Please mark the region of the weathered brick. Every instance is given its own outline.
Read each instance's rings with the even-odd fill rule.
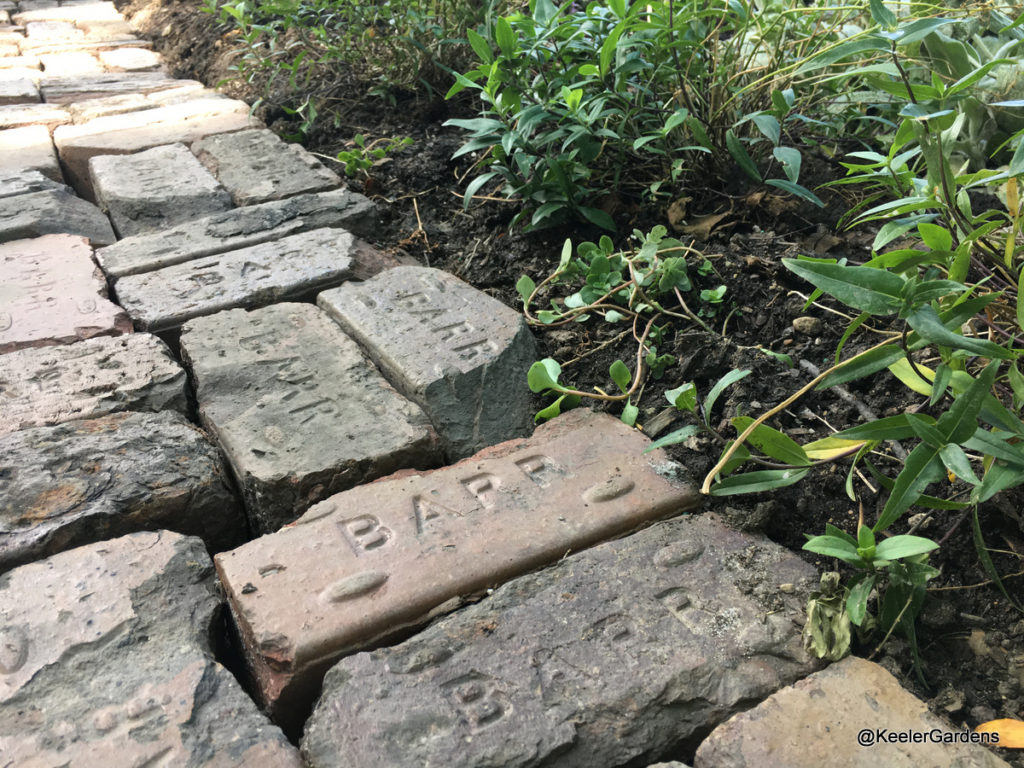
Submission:
[[[139,72],[137,73],[107,73],[87,76],[49,77],[41,81],[41,89],[46,102],[54,104],[68,104],[99,98],[130,94],[140,94],[144,95],[191,85],[196,81],[175,79],[161,72]]]
[[[0,172],[0,198],[4,198],[38,192],[53,191],[62,191],[70,194],[70,189],[64,185],[53,180],[36,170],[25,170],[21,171]]]
[[[946,768],[1010,768],[1008,764],[978,744],[962,743],[963,731],[957,731],[928,711],[926,704],[901,687],[895,678],[882,667],[864,659],[849,657],[774,694],[752,709],[736,715],[715,729],[699,746],[694,763],[695,768],[744,768],[748,766],[781,765],[799,768],[828,765],[837,768],[876,765],[892,768],[917,768],[924,765]],[[878,730],[896,737],[913,732],[924,738],[916,743],[862,743],[857,736],[866,729],[872,735]]]
[[[17,171],[31,169],[35,169],[56,180],[63,180],[49,129],[43,125],[27,126],[0,130],[0,172]]]
[[[160,413],[125,413],[50,427],[33,428],[0,436],[0,476],[4,477],[4,489],[0,495],[0,572],[68,549],[139,531],[165,529],[201,537],[213,552],[237,545],[246,539],[247,524],[241,507],[229,488],[218,451],[202,432],[189,424],[179,413],[165,411]]]
[[[175,410],[187,414],[186,376],[165,345],[158,338],[145,334],[131,334],[119,337],[99,337],[70,345],[20,350],[0,356],[0,434],[33,427],[53,425],[73,420],[95,418],[115,412]]]
[[[441,621],[401,645],[342,660],[326,675],[324,694],[306,728],[302,749],[310,768],[350,765],[372,768],[401,765],[500,766],[504,768],[643,765],[821,665],[802,648],[803,599],[815,573],[812,567],[773,542],[729,529],[710,515],[674,520],[568,558],[551,569],[517,579],[478,604]],[[534,536],[527,525],[520,535]]]
[[[97,207],[67,192],[55,190],[39,192],[0,199],[0,242],[38,237],[49,234],[73,234],[88,238],[95,246],[108,245],[116,240],[108,219]]]
[[[31,10],[26,10],[13,14],[14,23],[23,25],[32,22],[75,22],[93,20],[122,20],[121,16],[112,2],[91,2],[70,4],[64,3],[59,6],[55,3],[49,7]]]
[[[212,644],[220,605],[210,563],[200,540],[165,532],[137,534],[73,550],[10,572],[0,579],[0,663],[5,674],[0,684],[0,753],[10,766],[193,766],[197,768],[302,768],[298,754],[281,733],[259,713],[229,672],[214,660]]]
[[[237,307],[254,308],[277,302],[310,298],[323,288],[339,284],[344,280],[369,276],[389,267],[394,261],[342,230],[326,228],[289,236],[276,241],[190,261],[151,272],[123,277],[115,284],[118,300],[132,318],[136,329],[160,332],[176,329],[190,319]]]
[[[198,98],[209,99],[226,99],[226,97],[213,91],[207,90],[198,81],[182,80],[179,86],[146,94],[137,93],[95,98],[66,105],[71,121],[77,124],[82,124],[98,118],[174,105]]]
[[[293,520],[314,503],[336,492],[405,467],[434,467],[439,459],[435,435],[423,413],[391,388],[352,342],[323,314],[309,304],[279,304],[252,312],[235,310],[192,321],[182,330],[181,352],[192,373],[202,422],[217,437],[237,477],[254,529],[265,534]]]
[[[236,209],[193,221],[153,234],[126,238],[97,254],[101,265],[111,279],[116,280],[123,276],[147,272],[199,258],[281,239],[289,235],[326,227],[343,227],[357,235],[368,235],[376,230],[375,204],[360,194],[339,189],[327,192],[310,194],[264,204]]]
[[[52,131],[56,126],[70,122],[71,118],[66,110],[52,105],[44,104],[21,104],[0,106],[0,129],[5,129],[36,125],[45,127],[48,131]],[[49,151],[52,155],[52,146]]]
[[[99,76],[104,70],[97,56],[83,51],[62,53],[41,55],[39,59],[45,73],[45,79],[59,78]]]
[[[217,566],[228,593],[260,697],[282,719],[309,709],[326,668],[344,654],[368,646],[405,627],[421,623],[452,600],[479,593],[503,581],[555,561],[567,553],[628,532],[650,521],[694,508],[700,498],[659,451],[641,455],[650,442],[615,418],[581,409],[539,427],[532,438],[503,443],[455,465],[427,473],[407,473],[349,490],[314,506],[293,525],[217,557]]]
[[[399,391],[422,406],[432,420],[450,457],[461,458],[496,442],[528,433],[533,418],[529,392],[525,384],[527,371],[537,356],[533,337],[520,314],[451,275],[434,269],[410,266],[398,268],[362,283],[345,285],[320,295],[317,302],[365,349]]]
[[[261,129],[207,137],[192,144],[192,151],[229,191],[237,206],[245,206],[333,188],[340,184],[340,178],[301,146],[286,143],[269,130]]]
[[[43,237],[0,244],[0,293],[4,299],[0,307],[0,355],[19,349],[69,343],[103,335],[118,335],[132,332],[131,321],[122,309],[108,300],[106,283],[101,272],[92,259],[92,250],[84,237],[71,235],[49,235]]]
[[[152,42],[132,37],[121,37],[97,40],[85,37],[69,41],[35,39],[31,40],[27,39],[20,44],[20,49],[23,55],[42,55],[78,52],[86,52],[97,54],[101,51],[127,47],[152,48]]]
[[[99,59],[109,71],[133,71],[154,70],[160,68],[162,64],[162,57],[153,51],[140,48],[120,48],[114,50],[99,52]]]
[[[20,42],[20,47],[25,50],[26,46],[30,48],[41,42],[50,43],[69,43],[84,40],[85,34],[71,22],[55,20],[39,21],[29,21],[17,20],[25,25],[25,39]]]
[[[182,103],[136,112],[100,117],[83,124],[59,126],[54,132],[54,140],[67,172],[68,181],[86,198],[93,199],[88,177],[88,160],[95,155],[127,154],[157,146],[176,142],[189,143],[207,135],[254,127],[260,123],[249,115],[249,106],[241,101],[217,98],[199,98]]]
[[[19,68],[26,68],[39,69],[40,65],[40,59],[36,56],[20,56],[10,55],[0,59],[0,70],[4,69]]]
[[[41,101],[35,79],[21,74],[21,70],[11,69],[0,70],[0,106],[38,103]]]
[[[90,159],[89,164],[92,186],[100,207],[107,212],[118,236],[123,237],[156,231],[209,214],[229,209],[233,206],[230,195],[182,144],[171,144],[147,150],[131,155],[98,156]]]

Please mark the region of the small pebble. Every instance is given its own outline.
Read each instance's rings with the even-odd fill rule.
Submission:
[[[822,330],[822,325],[821,320],[815,317],[807,316],[802,316],[793,320],[792,324],[795,331],[804,335],[813,336],[820,334]]]

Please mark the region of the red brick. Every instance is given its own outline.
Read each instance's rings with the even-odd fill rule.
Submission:
[[[0,246],[0,293],[4,299],[0,306],[0,354],[23,348],[63,344],[103,335],[117,335],[132,332],[131,320],[122,309],[107,299],[106,283],[101,272],[92,260],[92,250],[86,238],[72,235],[48,235],[38,238],[10,242]]]
[[[557,560],[568,553],[634,530],[647,522],[689,510],[698,504],[696,491],[676,477],[677,468],[658,451],[643,455],[648,439],[612,417],[580,409],[539,428],[533,437],[501,443],[453,466],[431,472],[379,481],[338,494],[315,506],[291,526],[217,557],[217,565],[243,638],[247,657],[263,701],[285,720],[310,704],[327,668],[345,653],[370,645],[404,627],[416,625],[454,599],[481,592],[508,579]]]

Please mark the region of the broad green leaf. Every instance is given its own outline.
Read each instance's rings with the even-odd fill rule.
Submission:
[[[944,446],[946,442],[943,435],[937,428],[927,421],[919,414],[906,413],[907,422],[917,437],[932,448],[940,449]]]
[[[982,339],[964,337],[947,329],[934,309],[929,304],[912,309],[906,316],[907,322],[922,338],[931,343],[963,350],[988,358],[1011,359],[1015,357],[1011,351],[992,342]]]
[[[753,445],[764,454],[783,463],[801,466],[811,463],[802,447],[782,432],[762,424],[756,427],[747,438],[747,442]],[[752,417],[740,416],[731,420],[738,433],[742,433],[755,421]]]
[[[619,40],[625,29],[628,22],[624,20],[619,22],[605,40],[601,47],[599,57],[599,66],[600,76],[603,78],[609,73],[612,61],[615,55]]]
[[[890,315],[896,313],[902,304],[901,295],[905,279],[898,275],[882,270],[867,267],[845,266],[837,264],[795,259],[782,259],[783,264],[791,271],[849,306],[874,315]]]
[[[938,450],[922,443],[912,450],[905,461],[903,469],[897,477],[885,506],[873,529],[878,532],[888,529],[909,507],[913,505],[929,484],[943,478],[942,463],[938,456]]]
[[[665,396],[669,403],[680,410],[691,412],[695,412],[697,397],[696,385],[692,382],[688,382],[674,389],[665,391]]]
[[[908,45],[922,40],[936,30],[943,26],[954,23],[958,23],[956,19],[946,18],[926,18],[916,20],[902,26],[897,31],[899,36],[895,39],[898,45]]]
[[[897,25],[897,19],[894,13],[885,6],[882,0],[869,0],[869,8],[871,17],[874,22],[886,29],[891,29]]]
[[[856,548],[857,541],[854,537],[838,528],[830,523],[825,524],[826,535],[838,537],[848,542]],[[813,537],[807,536],[808,540]]]
[[[1014,443],[1009,443],[1008,439],[1014,439],[1012,434],[1003,432],[993,433],[979,427],[971,438],[960,443],[964,447],[1012,464],[1019,468],[1024,469],[1024,444]]]
[[[632,378],[631,374],[627,366],[620,360],[615,360],[609,368],[609,373],[615,384],[624,395],[627,392]]]
[[[762,182],[762,177],[755,164],[740,140],[730,128],[726,133],[726,142],[727,148],[730,154],[743,171],[754,180],[758,182]]]
[[[931,382],[934,378],[934,371],[920,363],[915,363],[913,368],[905,356],[888,367],[891,373],[906,386],[916,393],[927,396],[931,396],[933,392],[933,386]],[[926,380],[921,379],[922,374]]]
[[[579,206],[577,209],[582,216],[588,221],[606,230],[614,232],[617,228],[614,221],[610,215],[601,209],[584,206]]]
[[[906,413],[894,416],[881,418],[863,425],[859,425],[836,433],[833,437],[849,440],[864,440],[869,441],[892,440],[901,440],[914,437],[915,433],[909,422]],[[927,417],[921,416],[922,419]]]
[[[868,441],[864,440],[848,440],[830,436],[804,445],[803,449],[809,460],[816,461],[827,461],[849,455],[860,449]]]
[[[875,35],[867,35],[854,37],[827,48],[821,52],[811,57],[797,68],[796,73],[798,74],[831,66],[844,59],[866,53],[880,53],[889,51],[889,42]],[[858,75],[857,67],[851,67],[843,71],[842,76],[853,77]]]
[[[627,401],[619,420],[631,427],[635,426],[639,414],[639,410],[637,406]]]
[[[703,407],[705,420],[709,420],[715,404],[718,398],[725,389],[751,373],[751,371],[746,369],[735,369],[722,376],[709,392],[703,403]]]
[[[880,228],[872,244],[872,250],[877,251],[913,228],[923,220],[930,220],[935,218],[935,214],[918,214],[913,216],[899,219],[888,222]]]
[[[497,172],[487,172],[475,178],[467,187],[464,197],[464,210],[467,210],[476,192],[485,184],[497,175]]]
[[[721,480],[711,487],[710,496],[724,496],[758,492],[785,487],[797,483],[808,473],[810,469],[788,469],[786,470],[762,470],[728,477]]]
[[[942,447],[939,454],[947,470],[957,477],[973,485],[980,485],[981,481],[977,478],[969,461],[966,455],[960,446],[954,443],[950,443]]]
[[[688,425],[672,432],[655,441],[647,448],[642,453],[647,453],[661,447],[683,443],[698,432],[699,428],[695,425]]]
[[[514,31],[508,21],[504,17],[500,17],[496,20],[495,27],[495,36],[500,49],[504,56],[511,58],[515,52],[516,38]]]
[[[939,545],[935,542],[927,538],[910,535],[897,535],[885,539],[876,546],[875,556],[880,559],[891,560],[923,554],[937,549]]]
[[[834,557],[854,565],[859,565],[863,562],[856,552],[856,546],[845,540],[831,536],[817,536],[806,542],[803,546],[803,550],[829,557]]]
[[[762,113],[751,116],[751,120],[765,137],[769,139],[774,146],[778,145],[781,139],[781,126],[777,118],[770,114]]]
[[[933,406],[944,396],[952,376],[952,369],[945,363],[940,363],[936,369],[934,380],[932,386],[932,391],[929,404]]]
[[[548,406],[538,412],[535,416],[535,422],[552,419],[559,416],[564,406],[566,411],[579,404],[579,396],[563,394]]]
[[[1005,464],[1000,461],[996,461],[990,466],[983,479],[981,485],[974,489],[971,499],[976,504],[983,503],[1002,491],[1015,487],[1024,482],[1024,473],[1019,466]]]
[[[846,610],[851,622],[856,626],[861,626],[867,614],[867,603],[871,593],[874,588],[877,576],[872,575],[866,575],[862,578],[851,588],[846,603]]]
[[[516,289],[524,304],[524,306],[528,305],[529,300],[536,288],[535,282],[528,275],[522,275],[516,284]]]
[[[876,544],[874,533],[869,526],[863,524],[858,526],[857,535],[857,544],[858,550],[874,549]]]
[[[952,249],[952,234],[944,227],[932,223],[922,222],[918,224],[918,230],[922,240],[931,250],[948,251]]]
[[[489,43],[478,33],[472,29],[467,29],[467,38],[473,50],[477,55],[485,64],[491,64],[494,60],[494,55]]]
[[[969,507],[969,503],[956,502],[927,495],[922,494],[916,503],[919,507],[941,510],[960,510]],[[871,462],[865,461],[866,464],[872,476],[887,490],[891,491],[894,486],[893,480],[887,477],[877,470]]]
[[[527,378],[530,390],[536,394],[548,390],[560,391],[564,389],[558,381],[561,372],[561,368],[557,361],[551,358],[547,358],[533,363],[529,370]]]

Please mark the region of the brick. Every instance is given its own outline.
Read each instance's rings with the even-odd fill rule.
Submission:
[[[285,143],[270,130],[260,129],[206,137],[192,145],[192,151],[229,191],[236,204],[240,207],[333,188],[340,184],[340,178],[301,146]]]
[[[114,21],[123,19],[112,2],[91,2],[76,4],[63,4],[59,7],[55,4],[49,7],[15,13],[12,17],[17,24],[28,24],[32,22],[74,22],[94,20],[103,20]]]
[[[20,49],[18,45],[0,43],[0,57],[16,57],[20,56]]]
[[[368,235],[376,230],[376,208],[370,200],[360,194],[341,189],[326,192],[302,195],[280,201],[236,209],[195,220],[157,233],[124,239],[97,254],[101,265],[113,281],[127,275],[146,272],[204,257],[280,239],[290,235],[326,227],[342,227],[358,235]]]
[[[901,687],[895,678],[882,667],[864,659],[849,657],[776,693],[752,709],[718,726],[699,746],[694,762],[695,768],[741,768],[758,765],[783,765],[795,768],[828,765],[842,768],[880,764],[891,768],[916,768],[923,765],[950,768],[1010,768],[1008,764],[980,745],[953,740],[965,735],[928,711],[926,704]],[[926,738],[919,743],[874,743],[863,749],[857,734],[865,728],[872,732],[876,729],[895,735],[916,731]]]
[[[50,43],[67,43],[76,42],[84,39],[85,35],[72,22],[55,20],[39,21],[31,21],[16,19],[19,23],[23,23],[25,27],[25,38],[20,44],[23,50],[27,47],[31,47],[41,42]]]
[[[252,312],[233,310],[190,322],[181,332],[181,353],[193,376],[201,421],[220,443],[237,478],[254,530],[266,533],[292,521],[314,503],[337,492],[404,467],[434,467],[439,459],[435,435],[422,411],[396,393],[366,359],[357,346],[315,307],[307,304],[279,304]],[[369,417],[373,428],[365,426]]]
[[[144,530],[166,529],[200,537],[213,552],[241,544],[248,528],[242,508],[229,487],[218,450],[203,433],[175,412],[115,414],[98,419],[24,430],[0,437],[0,473],[6,481],[0,500],[0,572],[72,548]]]
[[[54,131],[54,140],[67,173],[68,180],[83,197],[92,199],[92,191],[88,181],[88,161],[92,156],[108,154],[127,154],[157,146],[178,142],[189,143],[207,135],[249,128],[260,123],[249,116],[249,106],[241,101],[216,98],[203,98],[145,111],[101,117],[80,125],[60,126]]]
[[[61,78],[77,78],[102,75],[104,70],[97,56],[84,51],[39,55],[39,60],[47,80]]]
[[[41,125],[21,126],[0,131],[0,172],[17,171],[29,169],[35,169],[56,180],[63,180],[48,127]]]
[[[36,56],[21,56],[12,54],[5,57],[0,58],[0,70],[15,68],[19,68],[40,69],[40,59]]]
[[[0,243],[14,240],[34,238],[49,234],[73,234],[88,238],[94,246],[108,245],[116,240],[108,219],[97,207],[75,196],[62,191],[44,191],[19,196],[0,199]]]
[[[532,438],[500,444],[453,466],[423,474],[406,473],[341,493],[313,507],[293,525],[217,557],[217,565],[243,638],[246,655],[261,700],[280,718],[309,708],[326,668],[343,655],[375,643],[404,627],[419,625],[448,602],[478,592],[552,562],[573,551],[628,532],[650,521],[694,508],[700,498],[688,484],[670,478],[677,468],[660,453],[642,454],[649,441],[614,418],[580,409],[538,428]]]
[[[178,86],[149,93],[136,93],[90,99],[82,102],[77,102],[65,105],[75,124],[81,124],[98,118],[178,104],[197,98],[210,99],[224,99],[228,98],[206,89],[196,81],[182,80]]]
[[[97,54],[101,51],[127,47],[152,48],[151,42],[133,37],[121,37],[98,40],[83,37],[72,41],[46,40],[31,40],[27,39],[20,44],[20,49],[23,55],[43,55],[76,52],[84,52]]]
[[[185,374],[163,342],[147,334],[132,334],[119,337],[99,337],[70,345],[20,350],[0,356],[0,434],[33,427],[53,425],[79,419],[97,418],[112,413],[126,411],[154,412],[166,409],[188,413]]]
[[[190,319],[237,307],[254,308],[277,302],[311,298],[319,291],[347,280],[375,273],[390,266],[391,259],[357,240],[346,231],[326,228],[289,236],[276,241],[190,261],[151,272],[123,277],[116,284],[118,300],[132,318],[136,329],[163,332],[177,328]]]
[[[120,48],[99,53],[99,58],[105,68],[111,71],[138,71],[159,69],[162,65],[162,59],[160,55],[150,50],[139,48]]]
[[[86,39],[90,40],[105,41],[111,39],[129,39],[134,38],[134,31],[129,23],[122,18],[118,17],[109,19],[84,20],[77,22],[76,26],[84,32]]]
[[[0,106],[32,103],[36,103],[40,101],[39,91],[35,83],[32,79],[24,77],[1,77],[0,82]],[[17,70],[2,70],[1,72],[13,72]]]
[[[14,196],[47,191],[62,191],[67,193],[71,192],[66,186],[55,181],[35,170],[25,170],[0,173],[0,199]]]
[[[209,214],[230,209],[233,203],[228,193],[182,144],[171,144],[143,151],[132,155],[98,156],[89,160],[91,181],[99,205],[109,216],[118,237],[143,234],[162,229]]]
[[[36,104],[6,105],[0,107],[0,130],[28,126],[41,126],[46,128],[48,133],[57,126],[70,122],[71,118],[67,110],[53,105],[40,103]],[[52,144],[49,150],[51,155],[53,154]]]
[[[107,299],[107,287],[102,273],[93,261],[91,248],[85,238],[72,235],[49,235],[29,240],[19,240],[0,245],[0,290],[4,298],[0,310],[0,355],[19,349],[70,343],[102,335],[118,335],[132,332],[131,321],[122,309]]]
[[[78,549],[9,572],[0,583],[0,622],[5,676],[0,684],[0,753],[10,766],[201,766],[205,768],[303,768],[296,750],[257,710],[230,673],[214,660],[213,643],[220,606],[209,558],[199,540],[166,532],[137,534]]]
[[[310,768],[357,765],[363,768],[404,765],[535,767],[646,765],[725,718],[820,666],[801,646],[804,600],[815,570],[792,553],[765,539],[730,530],[710,514],[672,520],[565,559],[553,568],[512,581],[481,602],[439,622],[401,645],[341,660],[326,677],[323,695],[307,725],[301,750]],[[786,765],[780,760],[757,765]]]
[[[44,99],[47,103],[58,104],[67,104],[105,97],[128,94],[148,94],[163,90],[178,88],[184,85],[190,85],[196,81],[174,79],[161,72],[149,72],[119,73],[115,72],[87,76],[48,77],[40,83]]]
[[[463,458],[488,445],[529,432],[533,410],[529,391],[525,385],[528,368],[538,358],[533,338],[520,314],[449,274],[428,267],[400,267],[362,283],[345,285],[320,295],[317,302],[361,345],[399,391],[422,406],[430,417],[450,457]]]

